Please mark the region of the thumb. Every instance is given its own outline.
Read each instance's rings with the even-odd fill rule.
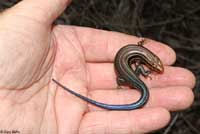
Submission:
[[[11,15],[15,15],[25,17],[27,17],[31,19],[35,20],[39,22],[42,22],[46,24],[52,24],[52,23],[64,10],[69,4],[72,1],[70,0],[23,0],[10,9],[6,11],[6,15],[11,14]]]

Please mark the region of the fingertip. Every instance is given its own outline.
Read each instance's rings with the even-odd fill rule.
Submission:
[[[159,125],[160,123],[160,128],[165,127],[169,122],[171,117],[170,113],[167,109],[160,107],[159,107],[156,109],[157,113],[154,113],[156,118],[155,119],[154,121],[156,122],[156,121],[160,120]],[[163,118],[162,119],[162,120],[159,119]]]
[[[137,127],[138,125],[137,131],[138,129],[138,133],[145,133],[157,130],[164,127],[169,123],[170,119],[170,115],[169,111],[161,107],[156,107],[158,108],[146,108],[146,118],[144,114],[143,116],[144,117],[139,120],[138,118]]]
[[[166,109],[159,107],[155,108],[146,108],[129,111],[111,111],[91,112],[87,113],[84,117],[81,124],[80,130],[79,132],[89,133],[93,132],[94,133],[106,133],[104,132],[110,133],[124,134],[125,133],[145,133],[153,131],[162,128],[168,124],[170,120],[170,113]]]
[[[183,86],[186,86],[190,88],[194,88],[194,87],[196,83],[196,78],[194,74],[189,70],[185,68],[179,67],[168,67],[167,70],[168,68],[167,72],[169,76],[170,75],[172,80],[177,84],[173,84],[177,86],[179,85],[176,83],[182,83]]]
[[[158,87],[175,86],[185,86],[190,88],[194,88],[195,84],[196,84],[196,80],[195,76],[192,72],[185,68],[172,66],[164,66],[164,73],[159,75],[155,73],[155,75],[153,74],[151,75],[153,79],[151,81],[147,79],[142,78],[143,82],[144,80],[148,86],[152,88],[153,87],[158,88]]]
[[[179,95],[176,96],[176,101],[177,107],[173,110],[182,110],[187,108],[191,106],[194,101],[194,94],[190,88],[186,87],[180,87],[179,92],[180,90]]]
[[[192,105],[194,99],[194,95],[191,89],[192,88],[190,88],[183,86],[175,86],[173,87],[168,87],[156,89],[157,88],[151,89],[151,91],[152,95],[150,96],[149,103],[147,103],[147,107],[162,107],[170,111],[184,110],[185,109]]]
[[[176,59],[176,54],[175,52],[170,46],[160,42],[149,39],[148,40],[148,41],[146,45],[148,48],[149,49],[153,52],[160,57],[161,61],[163,61],[164,65],[171,65],[175,63]]]
[[[183,68],[182,67],[183,71],[185,71],[187,77],[188,83],[188,85],[190,88],[194,88],[196,84],[196,78],[194,74],[189,70],[185,68]]]
[[[167,109],[163,108],[160,107],[159,109],[158,107],[158,111],[160,111],[160,117],[162,117],[162,120],[160,122],[160,128],[162,128],[166,126],[170,121],[171,117],[170,113]]]
[[[165,47],[166,53],[164,57],[165,61],[166,61],[166,65],[171,65],[175,63],[176,61],[176,52],[169,46],[165,44],[163,44],[164,49]]]

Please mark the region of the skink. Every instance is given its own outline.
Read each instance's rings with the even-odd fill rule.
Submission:
[[[159,58],[149,50],[147,48],[143,47],[143,43],[144,41],[143,40],[138,43],[138,45],[134,44],[127,45],[121,48],[116,55],[114,63],[115,68],[118,78],[117,76],[117,81],[118,85],[121,85],[128,84],[130,87],[135,88],[141,91],[141,96],[139,100],[135,102],[130,104],[118,105],[107,104],[95,101],[71,90],[60,83],[54,79],[52,79],[55,83],[72,94],[82,99],[87,102],[99,107],[110,110],[132,110],[143,107],[145,105],[149,98],[149,92],[147,87],[143,81],[139,78],[140,73],[141,74],[146,77],[152,72],[150,71],[154,71],[158,73],[162,73],[164,70],[163,64]],[[150,70],[145,70],[143,66],[144,65],[146,65],[149,69]],[[130,66],[135,63],[135,69],[134,69]]]

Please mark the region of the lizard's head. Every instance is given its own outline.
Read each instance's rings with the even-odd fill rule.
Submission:
[[[151,56],[149,56],[149,64],[147,66],[152,70],[158,73],[163,73],[164,71],[164,67],[162,61],[158,58],[160,57],[155,56],[157,55],[151,54]]]

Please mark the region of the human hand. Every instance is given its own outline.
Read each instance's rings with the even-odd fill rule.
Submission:
[[[193,96],[192,89],[195,83],[195,79],[192,73],[182,68],[169,66],[175,61],[175,55],[174,51],[165,45],[154,41],[149,41],[145,46],[160,57],[165,65],[165,71],[163,75],[152,74],[152,80],[147,79],[143,79],[149,88],[150,92],[150,98],[147,104],[144,108],[131,111],[109,111],[95,107],[75,97],[59,87],[50,80],[54,78],[71,89],[81,94],[102,102],[116,104],[123,104],[133,102],[139,97],[139,93],[130,89],[116,90],[116,76],[114,71],[112,62],[117,51],[123,46],[129,44],[136,44],[140,39],[136,37],[119,33],[72,26],[51,26],[54,19],[62,12],[69,1],[65,0],[58,0],[53,4],[52,0],[24,0],[14,7],[4,12],[0,15],[0,63],[1,67],[0,96],[0,103],[1,107],[0,116],[0,129],[7,130],[18,130],[22,133],[63,134],[85,134],[94,133],[98,134],[107,133],[114,134],[127,133],[135,133],[133,134],[146,133],[158,129],[166,125],[170,119],[169,111],[181,110],[188,107],[193,102]]]

